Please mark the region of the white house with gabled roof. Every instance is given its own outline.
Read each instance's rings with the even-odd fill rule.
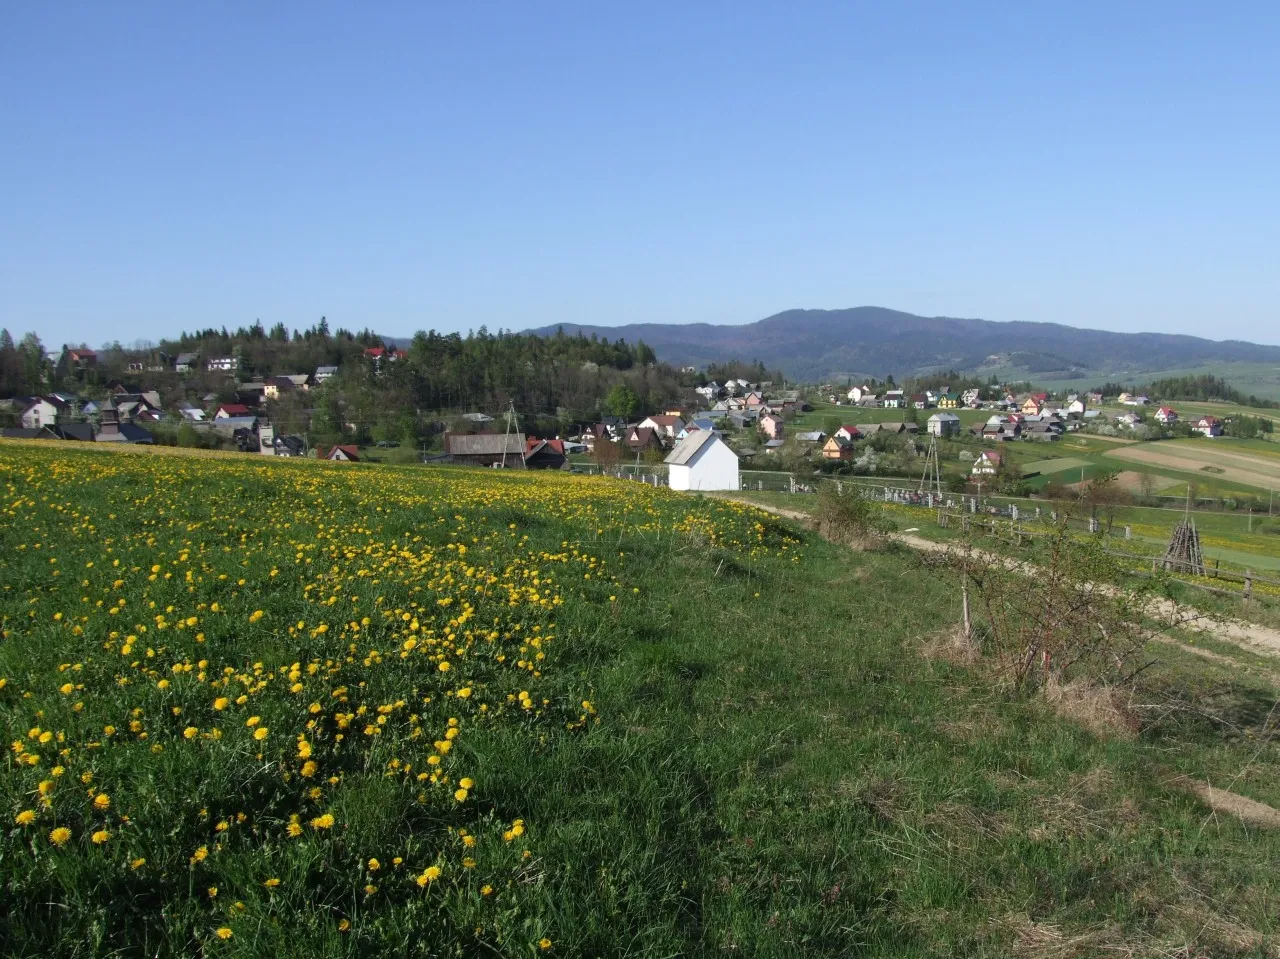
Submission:
[[[738,490],[740,486],[738,457],[715,431],[699,430],[687,435],[665,459],[669,474],[670,489],[686,491]]]

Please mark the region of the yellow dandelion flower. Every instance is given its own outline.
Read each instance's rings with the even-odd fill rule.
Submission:
[[[36,814],[33,810],[27,809],[19,812],[14,818],[15,824],[24,826],[31,824],[37,818]]]
[[[109,796],[104,793],[100,793],[94,798],[93,803],[95,809],[102,810],[109,808],[111,801]]]
[[[374,872],[378,871],[382,866],[377,858],[369,858],[367,865],[369,871]]]
[[[310,823],[313,829],[322,830],[332,828],[335,822],[334,815],[326,813],[311,820]]]
[[[50,842],[56,846],[61,846],[68,842],[72,836],[71,830],[66,827],[56,827],[50,832],[49,836]]]
[[[454,797],[457,802],[462,802],[466,800],[469,794],[467,789],[463,788],[460,788],[454,791]]]
[[[548,938],[544,937],[538,941],[539,948],[543,951],[549,951],[552,947],[552,941]]]
[[[138,857],[131,861],[130,868],[135,871],[143,867],[146,863],[145,857]]]
[[[269,731],[267,727],[259,727],[254,731],[253,738],[258,741],[262,741],[269,735]]]
[[[91,836],[92,843],[100,845],[106,843],[110,838],[110,833],[107,829],[102,829],[94,832]]]
[[[264,881],[264,886],[269,889],[273,889],[277,887],[281,884],[281,880],[276,877],[271,877]]]
[[[190,726],[184,729],[183,734],[184,738],[190,740],[196,738],[199,732],[198,727]]]
[[[234,932],[228,927],[223,926],[215,930],[215,934],[219,939],[228,940],[232,938]]]

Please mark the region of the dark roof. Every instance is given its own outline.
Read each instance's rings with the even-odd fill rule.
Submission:
[[[0,433],[4,438],[23,439],[50,439],[55,438],[49,431],[43,428],[4,428]]]

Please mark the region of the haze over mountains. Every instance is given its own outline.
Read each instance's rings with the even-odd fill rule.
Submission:
[[[678,365],[699,365],[732,359],[759,360],[801,380],[864,376],[905,375],[950,369],[965,371],[991,367],[1016,367],[1030,374],[1095,375],[1113,371],[1160,370],[1197,367],[1220,362],[1280,363],[1280,347],[1237,341],[1215,341],[1191,336],[1154,333],[1120,333],[1033,322],[997,322],[971,318],[925,317],[880,307],[866,306],[835,310],[789,310],[746,325],[682,324],[636,324],[614,327],[562,324],[533,331],[547,336],[559,329],[609,339],[642,340],[653,348],[660,359]]]

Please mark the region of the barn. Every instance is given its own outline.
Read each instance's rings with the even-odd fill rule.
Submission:
[[[715,431],[699,430],[686,436],[665,459],[669,472],[669,484],[672,489],[686,491],[739,490],[739,459]]]

